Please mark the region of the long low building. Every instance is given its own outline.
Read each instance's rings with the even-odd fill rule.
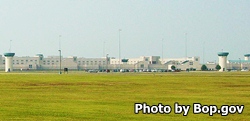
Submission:
[[[184,58],[167,58],[161,59],[160,56],[143,56],[136,58],[131,58],[117,59],[113,57],[90,58],[86,58],[74,56],[68,57],[61,57],[61,68],[67,68],[71,70],[109,70],[113,71],[126,70],[135,70],[139,71],[158,70],[164,71],[171,70],[171,66],[175,66],[176,69],[181,70],[201,70],[200,57],[197,56]],[[44,57],[43,54],[38,54],[32,57],[28,56],[21,57],[15,56],[13,58],[13,69],[16,70],[60,70],[60,56],[52,56]],[[241,69],[250,69],[250,64],[249,55],[246,55],[245,60],[227,60],[227,68],[232,70]],[[0,54],[0,69],[4,70],[5,66],[5,57]],[[208,70],[215,70],[217,63],[207,63]]]

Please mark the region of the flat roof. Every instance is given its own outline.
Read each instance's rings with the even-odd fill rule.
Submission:
[[[250,60],[227,60],[231,63],[250,63]]]

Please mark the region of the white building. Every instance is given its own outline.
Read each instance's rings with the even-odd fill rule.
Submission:
[[[167,58],[161,59],[160,56],[143,56],[136,58],[127,58],[119,60],[113,57],[91,58],[86,58],[74,56],[68,57],[61,57],[61,68],[67,68],[71,70],[106,70],[117,71],[126,69],[127,70],[145,71],[146,70],[160,70],[162,71],[171,70],[171,66],[175,66],[176,69],[185,71],[188,70],[194,71],[195,70],[201,70],[200,57],[197,56],[184,58]],[[13,58],[13,70],[60,70],[60,56],[52,56],[44,57],[43,54],[38,54],[32,57],[26,56],[21,57],[15,56]],[[227,60],[226,68],[230,70],[235,69],[250,69],[250,65],[249,54],[245,54],[245,60]],[[0,69],[5,70],[5,57],[0,54]],[[217,64],[215,62],[211,62],[206,64],[209,70],[216,70],[215,68]]]

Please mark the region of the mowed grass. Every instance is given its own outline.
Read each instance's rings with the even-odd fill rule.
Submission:
[[[64,74],[60,75],[56,73],[0,73],[0,120],[139,120],[146,120],[150,121],[163,120],[173,120],[177,121],[182,120],[220,120],[245,121],[250,120],[250,72],[210,72],[208,73],[200,72],[163,73],[96,73],[92,74],[83,72]],[[173,110],[170,114],[141,114],[134,114],[134,103],[141,103],[145,102],[149,105],[156,105],[159,103],[166,105],[171,105],[174,110],[174,103],[177,102],[181,105],[192,105],[187,117],[180,114],[174,114]],[[230,114],[227,116],[222,116],[218,113],[211,117],[207,114],[193,114],[192,103],[200,103],[204,105],[246,105],[242,114]]]

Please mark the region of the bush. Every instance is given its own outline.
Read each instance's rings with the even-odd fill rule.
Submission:
[[[171,67],[172,70],[175,70],[176,68],[173,64]]]
[[[221,68],[221,66],[220,65],[216,65],[215,69],[216,67],[216,70],[220,70]]]
[[[206,65],[202,65],[201,68],[202,71],[207,71],[208,69]]]

